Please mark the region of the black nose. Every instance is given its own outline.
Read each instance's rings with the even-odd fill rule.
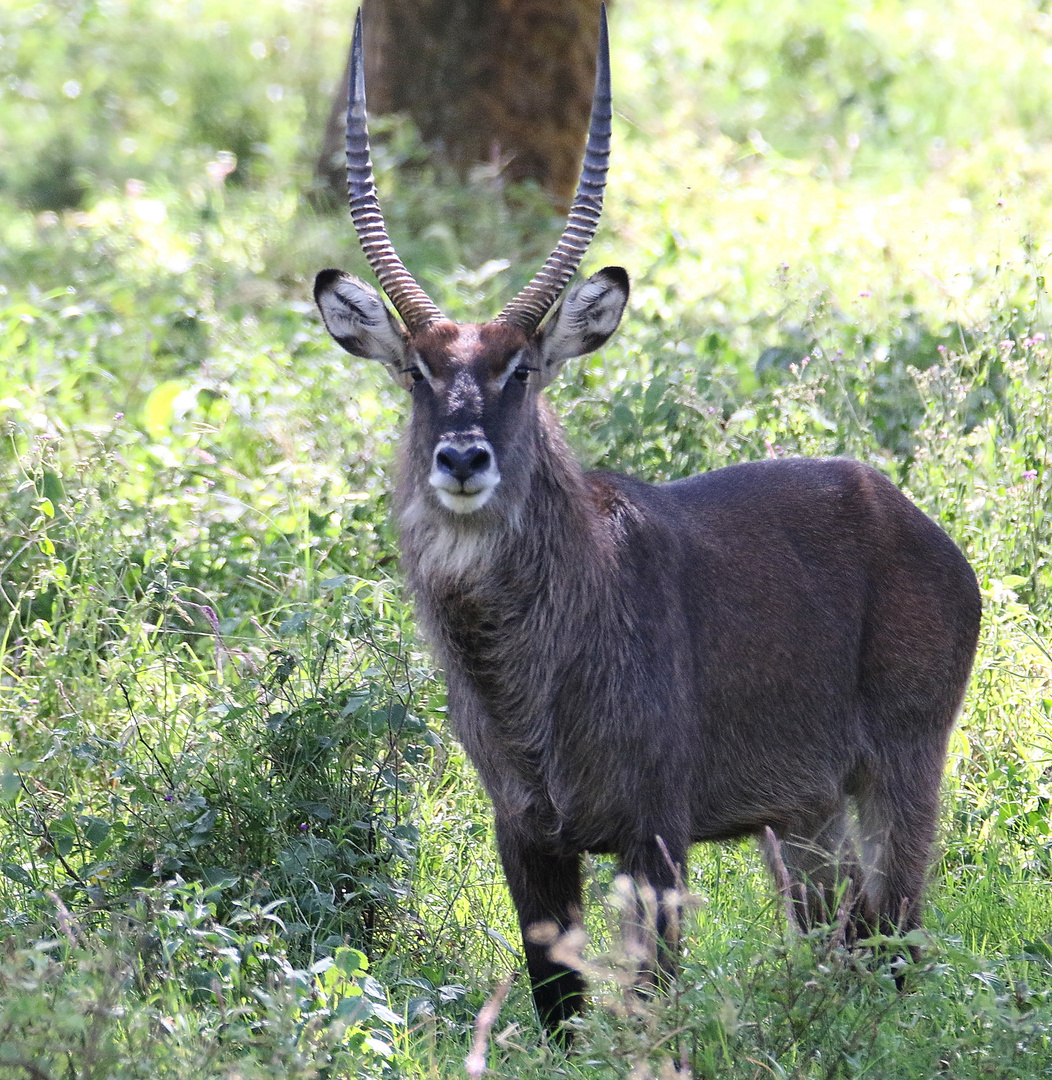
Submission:
[[[447,443],[437,450],[435,457],[436,465],[443,471],[449,474],[459,482],[463,482],[486,470],[491,465],[491,452],[484,444],[476,443],[459,446]]]

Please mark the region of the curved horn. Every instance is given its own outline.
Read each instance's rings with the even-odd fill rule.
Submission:
[[[414,333],[445,317],[416,282],[397,255],[389,237],[376,192],[368,137],[362,39],[362,17],[359,9],[355,24],[352,48],[346,140],[348,191],[351,215],[360,244],[379,283],[410,331]]]
[[[597,65],[587,144],[578,187],[562,237],[542,268],[525,288],[501,312],[496,320],[513,324],[529,335],[535,330],[557,299],[577,269],[598,227],[610,155],[612,111],[609,48],[605,2],[601,8]]]

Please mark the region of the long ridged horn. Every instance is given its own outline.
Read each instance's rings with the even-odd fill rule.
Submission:
[[[506,306],[496,320],[518,325],[527,335],[532,334],[555,302],[579,266],[597,230],[601,212],[610,154],[612,109],[609,48],[605,2],[601,7],[597,65],[587,144],[578,187],[562,237],[542,268],[516,298]]]
[[[355,24],[352,48],[346,140],[348,191],[351,215],[359,241],[369,264],[380,284],[409,330],[414,333],[445,317],[416,282],[397,255],[390,239],[376,193],[368,136],[362,38],[362,16],[359,8]]]

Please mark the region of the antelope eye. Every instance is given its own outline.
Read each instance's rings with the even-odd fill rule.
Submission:
[[[530,373],[537,369],[524,366],[520,366],[515,369],[513,373],[514,377],[521,383],[527,383]]]
[[[418,383],[424,380],[424,375],[415,364],[403,369],[402,374],[409,374],[412,378],[414,383]]]

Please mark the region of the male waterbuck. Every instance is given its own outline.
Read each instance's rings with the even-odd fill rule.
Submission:
[[[608,266],[562,295],[596,230],[605,184],[611,116],[608,46],[604,16],[589,137],[579,186],[562,239],[533,281],[493,321],[473,326],[447,320],[410,275],[392,248],[376,197],[367,135],[360,20],[355,30],[347,145],[351,213],[368,261],[403,323],[397,322],[373,287],[335,269],[319,273],[314,292],[325,324],[339,345],[356,356],[381,361],[413,401],[396,490],[403,565],[422,623],[447,677],[450,719],[493,800],[498,846],[520,920],[536,1004],[549,1030],[581,1008],[583,981],[527,932],[536,923],[568,928],[580,921],[582,852],[614,853],[627,873],[659,891],[672,888],[692,842],[758,835],[788,871],[797,917],[804,926],[825,918],[845,882],[859,932],[917,927],[948,735],[961,704],[977,641],[981,605],[974,574],[953,541],[876,470],[848,460],[781,459],[742,464],[662,485],[580,468],[542,392],[567,360],[594,351],[614,334],[629,295],[625,270]]]

